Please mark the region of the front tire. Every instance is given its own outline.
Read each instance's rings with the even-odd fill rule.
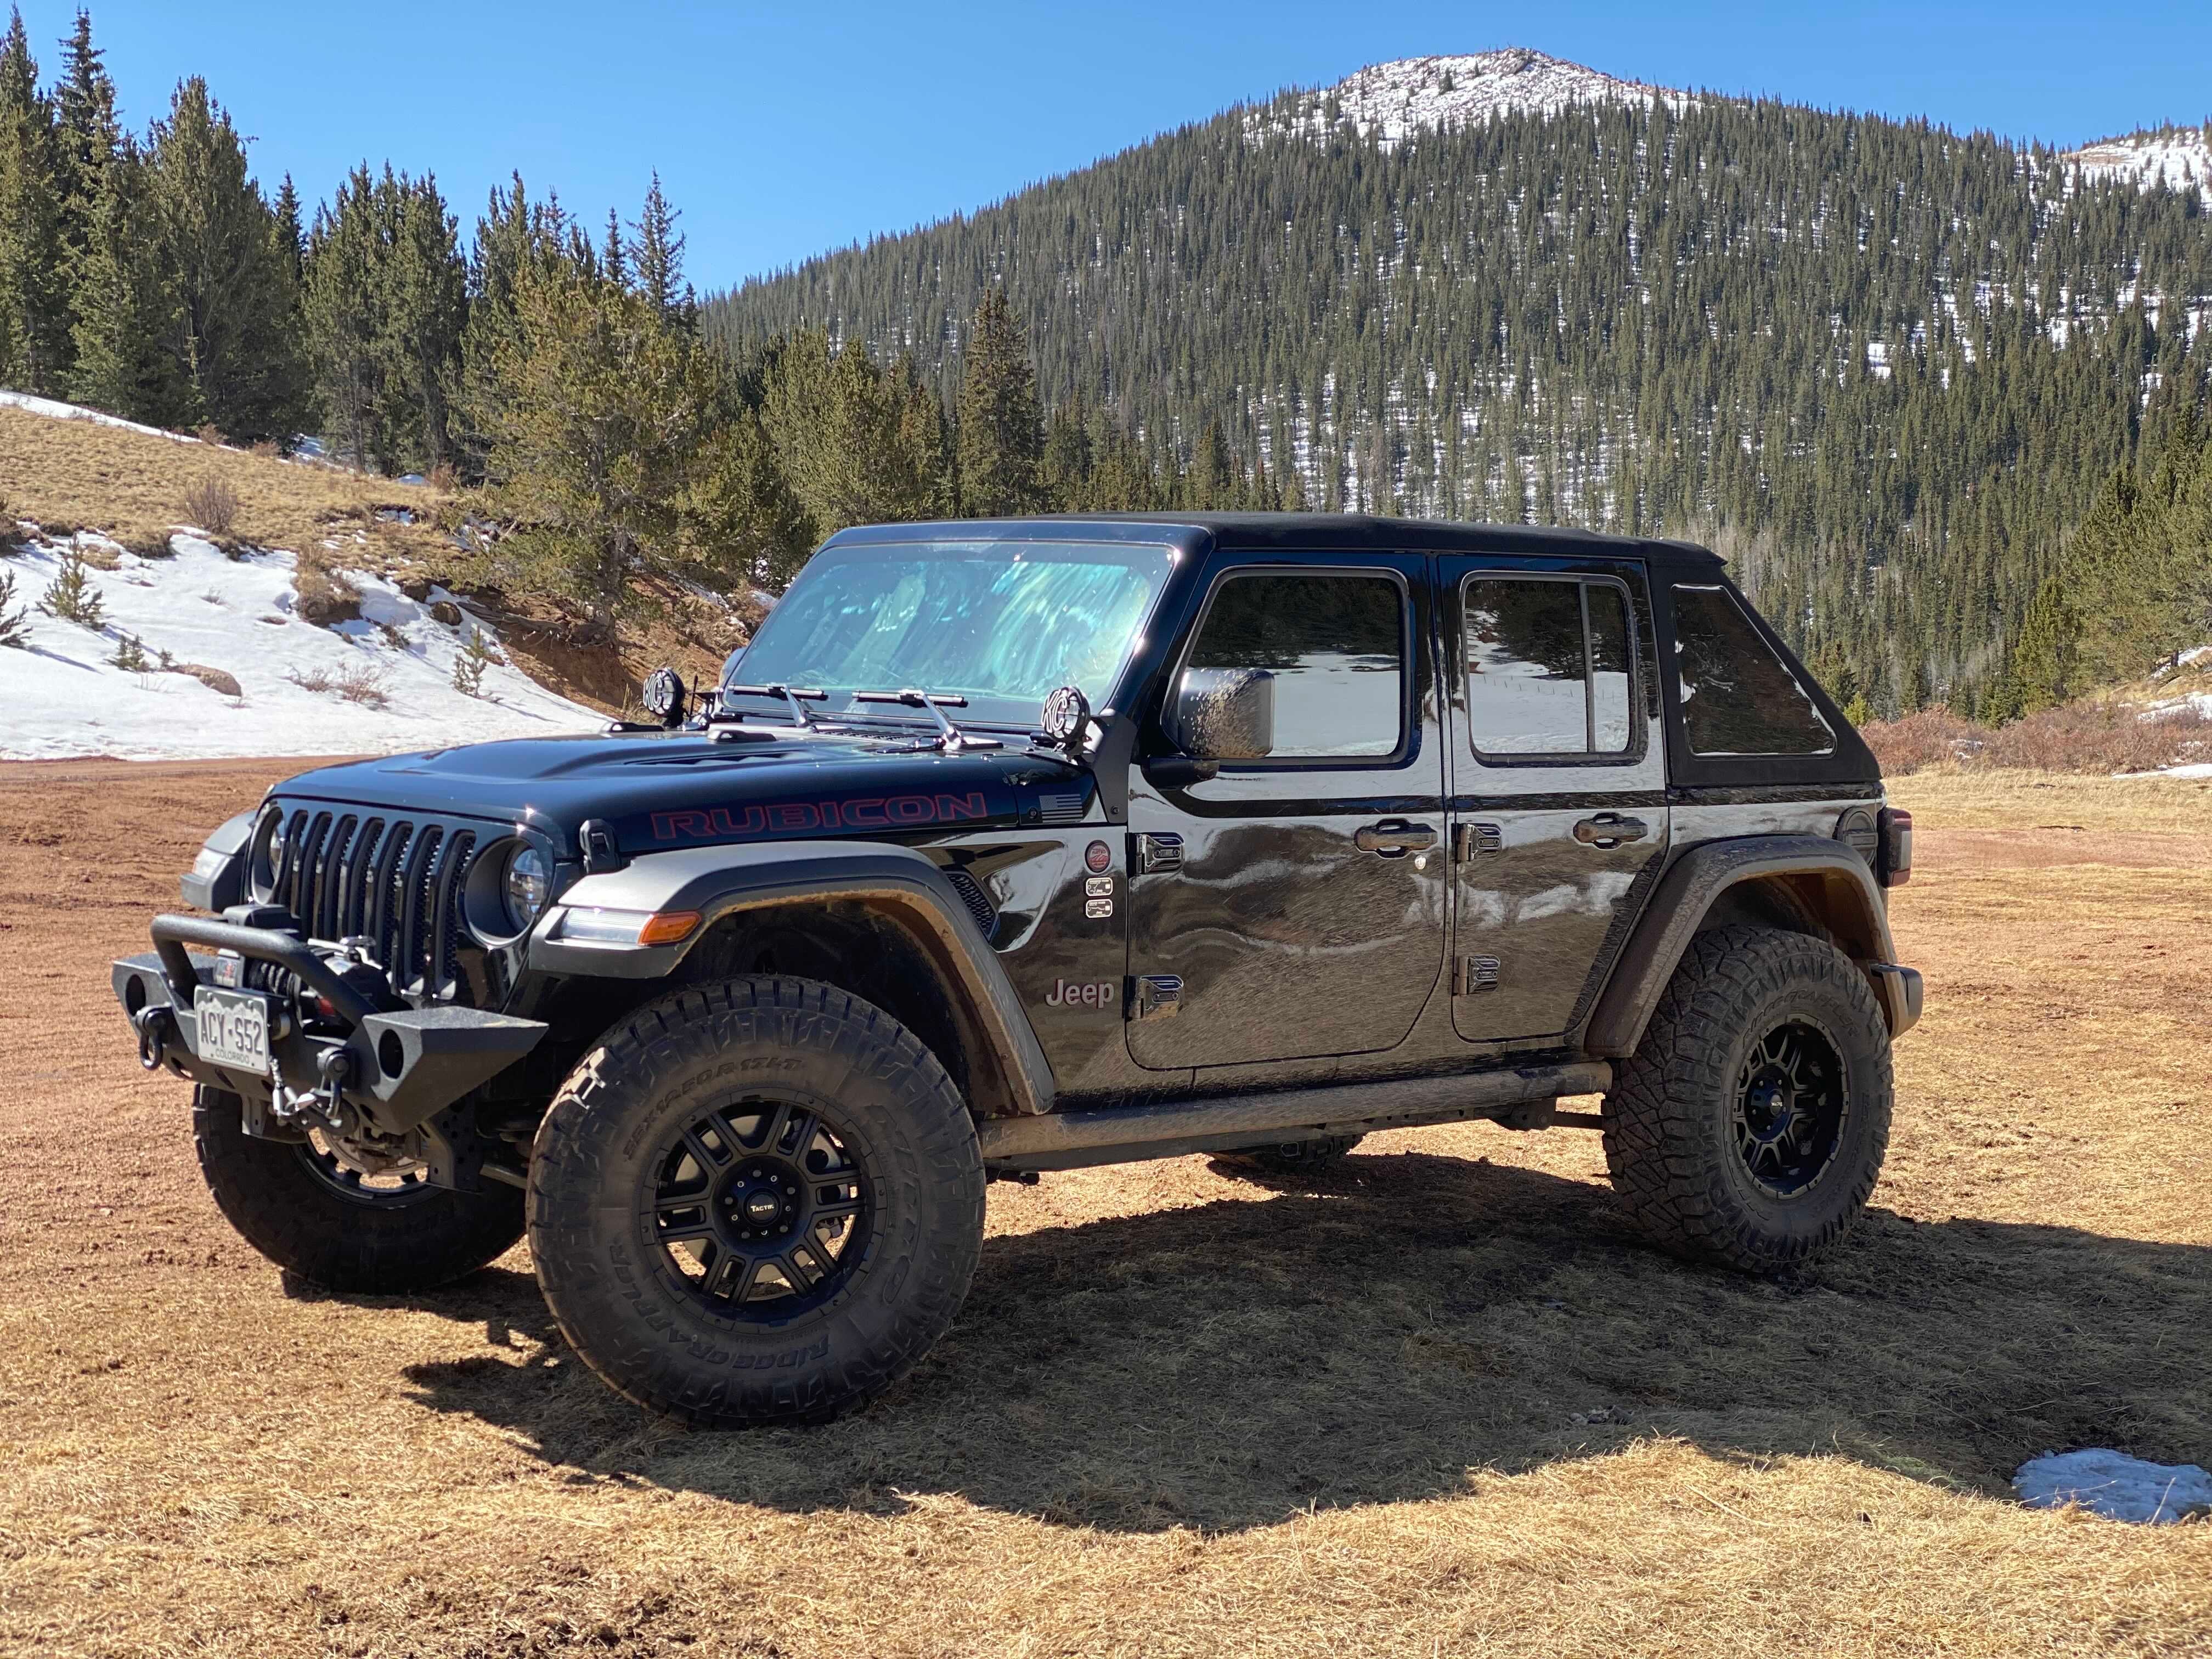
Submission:
[[[202,1085],[194,1092],[194,1142],[202,1173],[219,1207],[238,1232],[270,1261],[308,1283],[340,1293],[400,1295],[435,1288],[475,1272],[509,1249],[523,1234],[523,1194],[504,1186],[468,1194],[431,1186],[416,1173],[366,1174],[325,1144],[269,1140],[243,1132],[240,1097]]]
[[[817,981],[760,976],[690,988],[649,1005],[617,1024],[572,1074],[539,1128],[532,1167],[528,1235],[545,1297],[570,1345],[610,1385],[645,1407],[711,1428],[825,1420],[873,1398],[914,1367],[951,1324],[969,1286],[981,1249],[984,1178],[976,1133],[964,1102],[933,1054],[902,1025],[872,1005]]]
[[[1632,1218],[1656,1242],[1676,1253],[1750,1272],[1776,1272],[1802,1263],[1840,1240],[1860,1216],[1880,1176],[1892,1117],[1893,1084],[1887,1028],[1865,977],[1838,948],[1810,935],[1736,926],[1696,936],[1632,1057],[1620,1066],[1605,1103],[1604,1142],[1610,1178]]]

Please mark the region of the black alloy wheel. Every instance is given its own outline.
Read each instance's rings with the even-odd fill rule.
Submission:
[[[1835,1045],[1819,1027],[1801,1018],[1784,1024],[1752,1045],[1738,1072],[1735,1124],[1736,1147],[1752,1179],[1763,1190],[1782,1199],[1797,1196],[1815,1184],[1834,1163],[1850,1111],[1842,1062]]]
[[[1862,1215],[1882,1169],[1894,1102],[1889,1030],[1866,973],[1836,945],[1820,938],[1771,928],[1731,925],[1694,936],[1632,1056],[1616,1064],[1602,1116],[1608,1175],[1629,1216],[1657,1243],[1684,1255],[1759,1273],[1796,1267],[1837,1244]]]
[[[873,1213],[870,1184],[848,1140],[820,1103],[751,1095],[694,1116],[659,1156],[653,1200],[656,1232],[667,1262],[688,1291],[715,1312],[751,1322],[779,1323],[835,1299],[865,1253]]]
[[[319,1128],[294,1146],[298,1157],[315,1181],[351,1202],[389,1207],[415,1204],[432,1191],[425,1166],[415,1160],[400,1158],[368,1161],[349,1152]]]

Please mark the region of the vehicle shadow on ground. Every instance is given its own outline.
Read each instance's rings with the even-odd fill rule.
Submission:
[[[409,1368],[422,1404],[501,1425],[550,1462],[611,1478],[791,1510],[896,1510],[917,1494],[956,1493],[989,1507],[1119,1530],[1268,1526],[1304,1508],[1419,1498],[1464,1490],[1470,1468],[1516,1472],[1665,1434],[1729,1457],[1836,1452],[1923,1479],[1996,1493],[2019,1462],[2047,1449],[2106,1444],[2166,1462],[2212,1462],[2212,1249],[1968,1219],[1925,1224],[1877,1207],[1842,1249],[1812,1270],[1779,1284],[1696,1269],[1652,1251],[1626,1229],[1604,1188],[1519,1168],[1413,1153],[1352,1158],[1339,1175],[1203,1206],[991,1239],[960,1322],[915,1376],[861,1415],[820,1429],[689,1434],[645,1420],[589,1375],[561,1340],[528,1277],[495,1269],[432,1301],[448,1317],[484,1323],[502,1355]]]

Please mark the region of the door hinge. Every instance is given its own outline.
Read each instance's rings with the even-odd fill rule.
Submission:
[[[1183,844],[1181,834],[1168,832],[1152,832],[1133,835],[1130,863],[1133,872],[1139,875],[1180,869],[1183,862]]]
[[[1177,975],[1133,975],[1124,1000],[1128,1018],[1133,1020],[1174,1018],[1179,1012],[1183,981]]]
[[[1494,957],[1476,955],[1455,959],[1452,995],[1472,995],[1498,988],[1499,982],[1500,960]]]
[[[1503,833],[1501,824],[1483,821],[1462,821],[1454,827],[1454,862],[1465,863],[1476,854],[1499,852],[1503,848]]]

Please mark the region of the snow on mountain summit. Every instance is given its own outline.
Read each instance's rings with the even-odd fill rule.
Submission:
[[[2212,122],[2203,127],[2182,126],[2136,133],[2099,141],[2064,155],[2061,159],[2077,165],[2084,179],[2119,179],[2146,187],[2161,181],[2173,190],[2199,189],[2212,204]]]
[[[1248,118],[1255,136],[1285,131],[1320,138],[1338,121],[1350,121],[1362,136],[1392,146],[1418,131],[1469,125],[1504,113],[1532,111],[1548,114],[1584,103],[1666,101],[1678,108],[1692,100],[1685,92],[1616,78],[1595,70],[1526,49],[1509,48],[1473,54],[1408,58],[1369,66],[1331,87],[1286,94]]]

